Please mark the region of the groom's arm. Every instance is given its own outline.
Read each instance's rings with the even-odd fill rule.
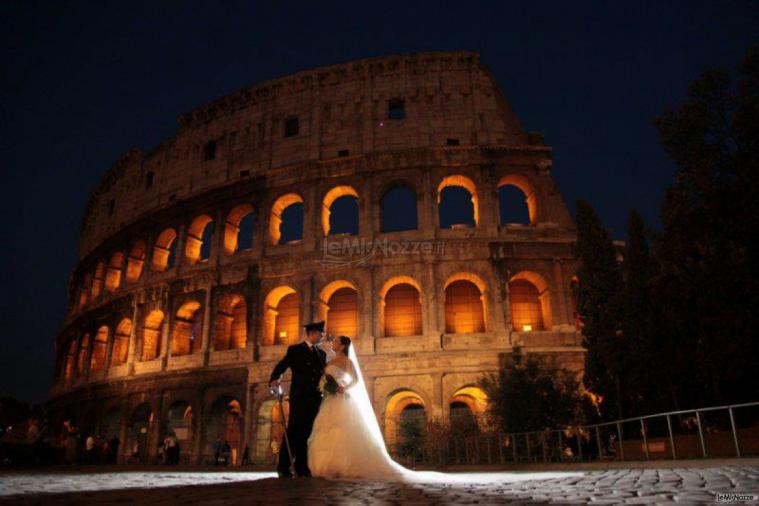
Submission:
[[[292,347],[288,347],[285,357],[277,363],[272,372],[270,378],[270,384],[276,381],[277,382],[287,369],[291,367],[292,353]]]

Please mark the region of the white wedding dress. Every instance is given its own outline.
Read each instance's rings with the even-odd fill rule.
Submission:
[[[308,465],[313,476],[334,479],[353,479],[393,481],[406,479],[411,472],[392,460],[388,453],[378,424],[371,406],[355,355],[351,347],[350,359],[353,364],[353,371],[345,371],[333,363],[328,364],[325,369],[325,374],[334,377],[338,384],[345,388],[345,394],[325,395],[323,399],[308,442]]]

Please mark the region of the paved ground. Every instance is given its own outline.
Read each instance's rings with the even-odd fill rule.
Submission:
[[[714,503],[718,493],[753,494],[759,504],[759,465],[740,462],[732,464],[679,467],[593,469],[550,471],[501,471],[485,473],[441,473],[423,472],[418,475],[420,483],[334,482],[319,479],[303,480],[279,480],[264,472],[208,472],[196,470],[151,470],[108,472],[73,471],[19,472],[0,474],[0,504],[43,504],[47,506],[62,504],[173,504],[210,506],[220,504],[336,504],[377,504],[400,505],[445,504],[585,504],[709,504]]]

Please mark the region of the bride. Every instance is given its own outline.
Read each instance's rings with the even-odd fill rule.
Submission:
[[[342,336],[331,342],[335,356],[325,368],[325,375],[334,378],[339,387],[334,395],[325,393],[308,442],[308,465],[313,476],[328,478],[355,479],[401,480],[412,472],[393,461],[388,453],[367,393],[350,337]]]

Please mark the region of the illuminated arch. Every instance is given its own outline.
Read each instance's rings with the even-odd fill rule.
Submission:
[[[187,261],[192,264],[208,259],[210,242],[212,241],[213,219],[205,213],[196,217],[190,225],[187,231],[185,254]]]
[[[224,249],[226,254],[231,255],[235,254],[239,248],[239,242],[240,224],[243,219],[244,218],[252,213],[254,209],[252,205],[248,203],[245,203],[237,206],[230,211],[226,218],[224,234]]]
[[[283,402],[284,410],[284,414],[277,400],[269,399],[263,402],[258,410],[258,414],[256,434],[256,445],[255,454],[257,463],[274,463],[281,447],[282,442],[287,419],[289,418],[289,399],[286,397]]]
[[[337,280],[328,284],[321,290],[319,298],[319,319],[326,322],[326,332],[335,336],[346,335],[354,339],[358,334],[358,292],[356,286],[348,280]]]
[[[126,281],[131,283],[135,282],[140,278],[143,268],[147,253],[147,243],[143,240],[139,240],[134,243],[127,258]]]
[[[137,449],[136,456],[138,461],[142,463],[147,463],[149,452],[149,440],[155,420],[154,414],[149,403],[145,402],[134,408],[128,421],[127,426],[128,447],[131,453],[132,449]]]
[[[95,373],[101,371],[105,364],[106,355],[110,330],[107,326],[104,325],[99,327],[95,335],[95,338],[92,344],[92,349],[90,357],[90,366],[89,368],[91,373]]]
[[[162,231],[156,240],[153,250],[152,263],[152,269],[155,271],[165,271],[169,268],[173,267],[173,263],[174,257],[173,253],[176,246],[175,242],[177,235],[176,231],[172,228],[169,228]]]
[[[148,361],[157,358],[161,352],[161,328],[164,318],[164,314],[161,310],[154,309],[145,318],[142,331],[142,347],[140,356],[142,361]]]
[[[195,300],[191,300],[186,302],[177,310],[174,321],[174,327],[172,335],[171,348],[171,353],[176,356],[192,354],[200,351],[202,344],[202,320],[201,303]]]
[[[449,276],[444,285],[444,305],[446,333],[468,333],[485,332],[487,327],[486,294],[486,286],[483,280],[475,274],[466,272],[461,272]]]
[[[473,219],[475,227],[479,226],[479,210],[477,189],[475,184],[469,177],[462,175],[450,175],[443,178],[439,184],[437,190],[437,198],[438,208],[439,210],[442,203],[442,192],[445,188],[452,187],[461,187],[468,191],[470,195],[473,208]]]
[[[84,307],[88,301],[89,291],[91,287],[92,283],[92,273],[86,273],[84,276],[80,286],[79,297],[79,307],[80,309]]]
[[[213,345],[215,350],[244,349],[246,345],[247,337],[247,306],[243,296],[235,293],[231,293],[220,296],[216,317],[214,337]]]
[[[395,276],[384,283],[380,293],[380,323],[383,337],[400,337],[421,335],[423,331],[422,306],[422,293],[421,288],[417,281],[408,276]]]
[[[530,271],[521,271],[512,277],[509,283],[509,300],[511,311],[513,328],[517,331],[532,331],[550,329],[552,325],[551,304],[548,286],[544,278],[538,274]]]
[[[419,394],[410,389],[402,389],[391,394],[388,398],[385,405],[384,418],[385,439],[388,447],[392,448],[398,442],[401,417],[404,410],[410,406],[420,406],[426,410],[425,402]]]
[[[77,339],[71,339],[67,346],[64,365],[63,370],[63,377],[64,381],[69,381],[73,379],[74,371],[77,355]]]
[[[77,377],[82,377],[86,370],[87,365],[87,361],[90,345],[90,334],[84,334],[80,339],[78,348],[76,366],[77,364]]]
[[[322,208],[321,212],[322,216],[322,224],[324,236],[330,236],[330,226],[331,207],[338,198],[349,196],[358,199],[358,194],[353,187],[346,185],[342,185],[334,187],[326,193],[322,202]]]
[[[242,428],[243,416],[240,401],[228,396],[221,396],[214,403],[210,409],[204,428],[203,461],[213,461],[214,453],[214,445],[218,437],[223,442],[228,442],[231,449],[229,464],[239,465],[242,454]]]
[[[127,362],[129,344],[132,328],[132,320],[124,317],[118,325],[114,333],[114,339],[111,354],[111,365],[121,365]]]
[[[519,174],[509,174],[500,179],[497,186],[499,190],[503,187],[511,185],[519,189],[524,194],[525,202],[528,212],[530,224],[536,223],[537,207],[536,196],[533,185],[527,177]]]
[[[103,261],[99,261],[96,266],[93,276],[92,281],[90,292],[90,300],[94,300],[99,296],[103,279],[105,272],[105,265]]]
[[[280,196],[274,203],[271,210],[269,225],[269,233],[271,244],[276,245],[280,243],[281,236],[282,214],[288,207],[295,204],[304,202],[302,197],[294,192]]]
[[[297,291],[292,287],[284,285],[270,291],[264,302],[264,332],[262,345],[285,344],[292,344],[298,342],[300,325],[300,301]]]
[[[195,414],[192,405],[186,401],[180,400],[171,404],[167,413],[166,424],[166,432],[175,435],[179,443],[180,449],[180,459],[184,462],[188,461],[191,454],[192,454],[191,443],[193,439],[195,428]]]
[[[467,405],[473,414],[478,417],[483,415],[487,412],[489,401],[487,395],[482,388],[470,385],[460,388],[454,393],[449,401],[449,405],[455,402],[460,402]]]
[[[109,261],[105,284],[106,290],[111,291],[115,291],[120,286],[122,277],[122,272],[124,257],[123,253],[117,251],[113,253]]]

